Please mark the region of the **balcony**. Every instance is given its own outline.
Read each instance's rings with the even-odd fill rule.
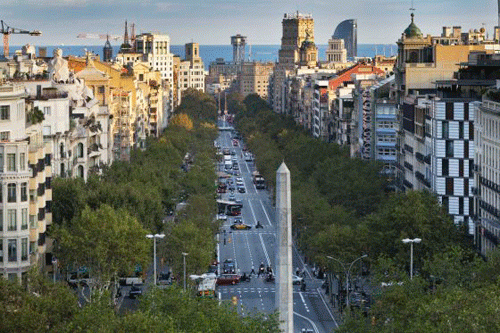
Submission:
[[[500,185],[483,177],[479,176],[480,184],[490,189],[499,194],[500,194]]]
[[[479,205],[481,209],[483,209],[490,214],[494,216],[498,219],[500,218],[500,210],[497,208],[489,204],[482,200],[479,200]]]
[[[404,167],[409,170],[412,171],[413,171],[413,165],[412,165],[409,163],[405,161],[404,163]]]
[[[416,178],[423,184],[428,188],[432,187],[431,186],[430,181],[426,179],[424,175],[421,173],[417,171],[415,174]]]

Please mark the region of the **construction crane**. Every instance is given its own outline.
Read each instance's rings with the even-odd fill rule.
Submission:
[[[31,31],[15,28],[9,26],[2,20],[0,20],[1,25],[0,29],[0,33],[4,34],[3,35],[4,57],[8,57],[9,55],[9,38],[10,34],[28,34],[32,36],[41,36],[41,31],[37,30],[33,30]]]

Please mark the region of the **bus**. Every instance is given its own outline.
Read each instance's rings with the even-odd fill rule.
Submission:
[[[254,171],[252,174],[253,178],[253,181],[255,185],[256,189],[265,189],[265,182],[264,178],[258,171]]]
[[[241,210],[244,204],[233,202],[234,201],[217,200],[218,208],[218,214],[223,214],[229,216],[240,216],[241,214]]]
[[[201,275],[190,275],[190,278],[197,283],[197,296],[201,297],[216,298],[216,291],[215,293],[216,285],[216,278],[217,278],[215,273],[205,273]]]

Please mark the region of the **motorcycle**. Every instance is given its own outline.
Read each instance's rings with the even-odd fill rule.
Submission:
[[[245,273],[242,277],[241,275],[240,281],[243,282],[250,282],[251,280],[251,278],[249,274],[248,277]]]
[[[256,228],[263,228],[263,225],[258,221],[255,227]]]
[[[274,282],[275,280],[275,278],[273,274],[268,274],[266,277],[265,281],[268,282]]]

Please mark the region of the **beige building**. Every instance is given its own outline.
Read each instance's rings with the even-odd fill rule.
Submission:
[[[296,66],[300,64],[301,58],[301,48],[306,39],[310,42],[306,44],[314,43],[314,22],[311,15],[305,15],[298,12],[291,14],[285,14],[282,23],[282,32],[281,47],[279,51],[279,61],[275,68],[272,83],[272,95],[270,98],[274,111],[280,113],[285,113],[286,109],[285,105],[286,101],[286,97],[284,93],[284,85],[287,75],[294,70]],[[316,53],[316,62],[317,60],[317,51]]]
[[[245,97],[250,94],[257,94],[263,99],[267,100],[268,96],[269,78],[273,71],[274,67],[274,63],[270,62],[266,63],[254,62],[246,62],[241,65],[241,71],[238,76],[239,89],[239,93]]]
[[[178,73],[177,75],[178,105],[182,97],[182,92],[189,88],[196,89],[205,93],[205,78],[206,74],[203,62],[199,54],[199,43],[189,43],[185,45],[185,59],[178,62],[178,70],[176,65],[175,69]]]
[[[398,52],[397,63],[395,67],[396,79],[396,84],[398,88],[399,98],[398,98],[400,105],[404,97],[410,93],[414,94],[423,93],[434,89],[434,82],[442,80],[448,80],[453,78],[453,74],[458,71],[460,63],[467,62],[469,53],[473,51],[486,51],[492,53],[498,50],[498,45],[494,45],[493,41],[482,42],[482,38],[479,33],[462,33],[461,27],[444,27],[441,36],[424,35],[414,22],[414,16],[412,13],[411,20],[411,24],[406,28],[398,42]]]
[[[332,38],[328,40],[328,47],[326,51],[327,62],[330,63],[346,63],[347,61],[347,51],[344,44],[344,40],[335,38],[332,37]]]

